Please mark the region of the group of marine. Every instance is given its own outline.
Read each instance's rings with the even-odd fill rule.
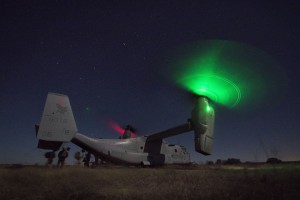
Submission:
[[[82,149],[80,153],[80,151],[75,153],[75,158],[78,162],[76,163],[80,166],[82,162],[84,166],[84,167],[97,166],[98,164],[98,160],[97,156],[93,156],[95,157],[95,159],[92,163],[91,160],[92,154],[89,152]],[[58,156],[57,167],[62,167],[65,165],[65,161],[66,159],[69,155],[70,147],[64,147],[59,151]],[[56,155],[55,151],[49,151],[51,152],[46,152],[45,155],[44,155],[47,160],[46,165],[47,167],[51,167],[53,166],[53,162],[56,156]]]

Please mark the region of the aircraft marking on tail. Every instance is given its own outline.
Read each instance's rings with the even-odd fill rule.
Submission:
[[[64,114],[64,113],[68,111],[67,108],[67,106],[63,106],[58,103],[56,103],[57,110],[56,113]],[[62,102],[63,101],[59,102],[62,103]]]
[[[56,117],[52,115],[45,115],[46,120],[50,122],[51,123],[59,123],[66,124],[68,123],[68,119],[67,118],[57,117]]]

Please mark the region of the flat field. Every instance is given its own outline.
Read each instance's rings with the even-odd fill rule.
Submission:
[[[53,200],[57,199],[72,200],[80,199],[84,200],[95,199],[117,199],[121,200],[130,199],[143,199],[147,200],[166,199],[170,199],[174,200],[179,199],[214,199],[218,200],[247,199],[275,199],[300,200],[300,164],[282,164],[280,165],[271,165],[249,166],[242,165],[236,166],[208,166],[178,167],[148,168],[122,167],[103,167],[92,169],[67,166],[64,169],[26,166],[27,167],[11,168],[4,167],[0,168],[0,200]]]

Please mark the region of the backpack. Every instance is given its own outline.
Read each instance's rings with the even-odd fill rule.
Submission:
[[[46,152],[45,155],[46,158],[50,158],[50,152]]]
[[[62,157],[66,158],[68,155],[67,151],[63,151],[61,155],[61,157]]]
[[[55,158],[55,153],[53,152],[46,152],[45,155],[46,158]]]

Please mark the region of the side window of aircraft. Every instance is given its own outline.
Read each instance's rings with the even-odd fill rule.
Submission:
[[[176,154],[177,153],[177,149],[175,149]]]
[[[143,150],[143,146],[140,146],[140,149]]]

